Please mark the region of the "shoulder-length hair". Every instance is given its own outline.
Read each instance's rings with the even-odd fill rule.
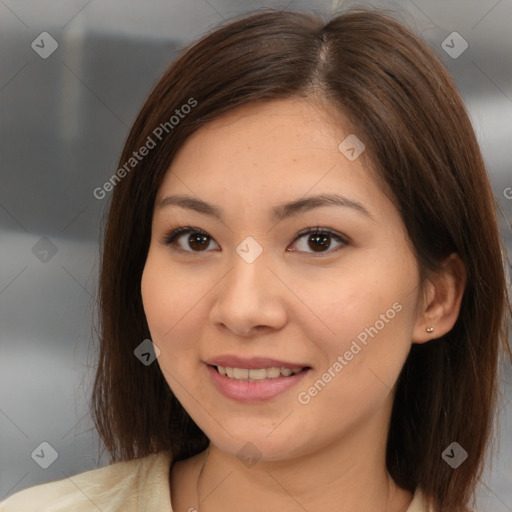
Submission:
[[[316,14],[269,10],[232,20],[188,47],[161,77],[143,106],[129,134],[121,158],[105,230],[100,279],[100,338],[99,359],[91,406],[95,424],[113,462],[141,457],[162,450],[169,450],[177,461],[201,452],[209,441],[172,394],[158,364],[144,365],[134,356],[134,349],[150,335],[142,304],[140,282],[150,242],[152,217],[156,193],[180,146],[201,126],[228,111],[252,102],[299,97],[324,100],[337,120],[348,119],[363,142],[377,175],[391,192],[420,266],[422,284],[429,273],[439,270],[441,260],[454,251],[459,254],[466,268],[467,282],[458,319],[450,333],[424,344],[413,344],[397,383],[387,445],[387,469],[398,485],[412,492],[419,486],[440,512],[461,510],[469,501],[481,476],[492,429],[499,388],[497,377],[501,343],[509,354],[505,316],[510,312],[504,268],[504,253],[495,212],[495,200],[471,122],[452,79],[427,44],[391,16],[377,11],[357,8],[325,20]],[[466,450],[469,458],[454,471],[442,458],[442,453],[454,440]],[[145,145],[145,156],[130,160]]]

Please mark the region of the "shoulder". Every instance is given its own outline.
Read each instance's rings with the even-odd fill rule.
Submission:
[[[129,512],[139,510],[139,504],[143,503],[150,510],[154,509],[164,512],[171,511],[169,485],[169,473],[171,457],[169,452],[159,452],[142,458],[116,463],[109,466],[85,472],[56,481],[31,487],[16,493],[0,503],[0,512],[62,512],[72,510],[78,512],[89,512],[101,510],[112,512]]]

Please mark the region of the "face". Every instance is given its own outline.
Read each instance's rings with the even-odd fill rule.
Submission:
[[[410,349],[419,297],[419,272],[398,211],[372,175],[371,163],[364,151],[357,159],[338,145],[352,133],[349,126],[335,127],[324,110],[305,99],[289,99],[245,106],[226,114],[198,130],[179,151],[165,177],[156,198],[151,242],[141,284],[144,307],[153,342],[161,352],[157,360],[172,391],[214,445],[233,455],[250,441],[266,460],[278,460],[318,452],[361,432],[386,432],[393,396],[393,388]]]

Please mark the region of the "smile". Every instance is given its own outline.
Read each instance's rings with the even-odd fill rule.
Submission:
[[[297,367],[289,368],[273,366],[258,368],[247,368],[235,366],[209,365],[205,365],[210,377],[210,381],[216,390],[225,397],[234,401],[248,403],[263,402],[277,397],[294,387],[311,371],[311,367]]]

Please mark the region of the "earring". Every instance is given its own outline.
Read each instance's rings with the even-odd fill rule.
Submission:
[[[427,333],[432,333],[434,331],[434,327],[427,327],[426,330]]]

